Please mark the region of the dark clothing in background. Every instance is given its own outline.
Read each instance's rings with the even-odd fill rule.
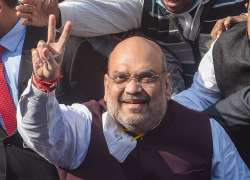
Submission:
[[[250,60],[249,62],[250,54],[250,46],[248,37],[247,32],[246,22],[242,22],[222,34],[215,44],[213,50],[213,55],[215,74],[216,79],[217,83],[222,95],[222,100],[213,106],[208,109],[210,116],[215,117],[225,129],[226,129],[236,146],[243,159],[244,159],[249,168],[250,166],[250,145],[249,141],[250,133],[250,88],[249,90],[250,82]]]

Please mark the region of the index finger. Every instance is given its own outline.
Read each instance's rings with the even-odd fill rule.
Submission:
[[[71,29],[71,25],[72,26],[70,21],[67,21],[65,25],[62,33],[58,41],[59,48],[62,49],[64,48],[66,43],[70,36]]]
[[[55,29],[56,31],[56,19],[54,15],[50,15],[49,17],[48,28],[48,32],[47,43],[51,43],[55,42],[56,34]]]

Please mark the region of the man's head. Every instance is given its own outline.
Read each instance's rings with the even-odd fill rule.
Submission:
[[[107,104],[108,113],[124,127],[130,131],[136,133],[144,133],[153,129],[160,123],[167,109],[167,103],[170,98],[170,84],[169,75],[166,70],[165,59],[161,48],[153,42],[144,38],[135,36],[127,39],[118,44],[110,55],[108,68],[108,72],[105,76],[105,94],[104,98]]]
[[[16,0],[0,0],[0,37],[2,36],[10,30],[16,23],[18,19],[18,17],[16,15],[15,6],[17,5],[18,1]]]
[[[192,9],[198,5],[198,3],[202,2],[202,0],[162,0],[162,1],[165,6],[167,10],[173,13],[177,13],[177,14],[186,12],[187,11]]]

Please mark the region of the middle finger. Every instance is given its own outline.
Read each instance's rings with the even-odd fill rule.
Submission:
[[[50,15],[49,17],[48,30],[48,34],[47,43],[51,43],[55,42],[56,32],[56,20],[54,15]]]

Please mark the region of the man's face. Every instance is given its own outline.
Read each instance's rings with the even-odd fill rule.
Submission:
[[[170,11],[174,13],[181,13],[185,11],[190,8],[191,8],[192,4],[192,0],[162,0],[166,8]]]
[[[170,98],[169,79],[169,75],[164,71],[160,49],[154,44],[145,39],[133,37],[117,47],[112,53],[109,64],[109,71],[107,75],[105,75],[105,98],[107,105],[108,113],[116,119],[120,124],[131,132],[142,133],[149,131],[159,124],[165,113],[167,106],[167,102]],[[127,78],[131,76],[135,78],[128,80]]]
[[[9,0],[0,0],[0,13],[4,13],[7,14],[7,12],[11,12],[9,11],[14,12],[15,12],[15,2],[17,1],[11,1],[11,2],[10,4]],[[7,3],[8,1],[8,5]]]
[[[0,37],[2,36],[10,30],[15,23],[16,25],[16,23],[18,19],[16,16],[15,6],[11,7],[5,2],[10,0],[0,0]]]

